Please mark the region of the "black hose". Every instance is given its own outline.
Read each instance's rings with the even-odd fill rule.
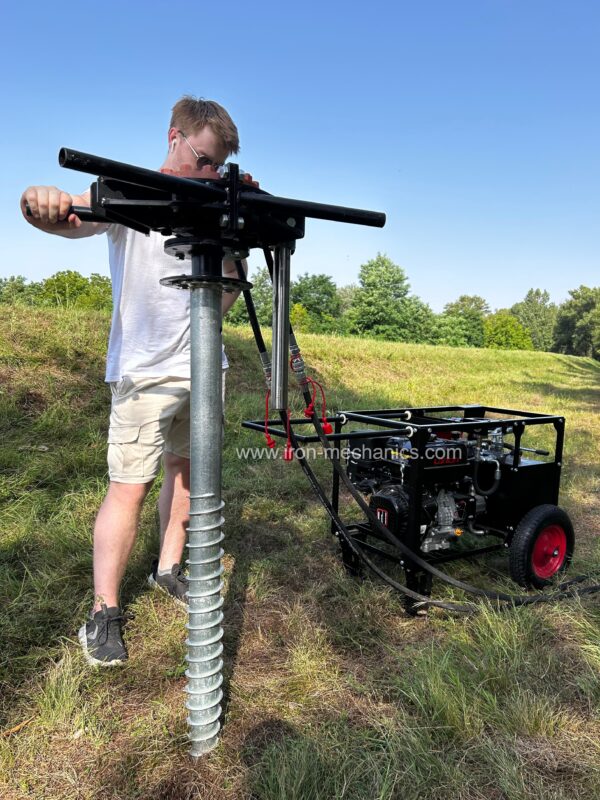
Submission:
[[[473,472],[473,486],[476,492],[484,497],[488,497],[495,493],[499,486],[500,482],[500,477],[495,478],[492,484],[489,488],[484,490],[480,487],[478,479],[480,459],[476,459]]]

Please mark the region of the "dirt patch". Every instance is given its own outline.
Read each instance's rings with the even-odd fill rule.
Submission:
[[[17,398],[16,405],[24,416],[29,417],[33,417],[38,416],[44,412],[47,407],[47,399],[40,393],[33,390],[22,390]]]

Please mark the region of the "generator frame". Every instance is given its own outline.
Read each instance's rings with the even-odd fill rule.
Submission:
[[[325,419],[333,426],[333,433],[326,435],[327,440],[336,446],[336,453],[339,457],[341,443],[366,438],[384,438],[395,435],[403,435],[410,439],[416,456],[411,459],[410,477],[405,487],[409,497],[407,526],[403,542],[410,550],[432,565],[479,556],[510,547],[514,532],[520,520],[535,506],[558,503],[564,439],[565,419],[561,416],[475,404],[476,405],[423,406],[411,408],[341,411]],[[514,448],[500,464],[501,476],[497,491],[486,499],[486,512],[477,516],[478,532],[501,539],[499,543],[482,547],[462,547],[428,553],[421,550],[421,498],[428,468],[425,453],[433,435],[464,433],[475,438],[499,429],[514,436]],[[430,596],[432,576],[413,563],[408,555],[381,548],[381,543],[390,544],[369,520],[347,523],[346,528],[355,547],[395,563],[405,570],[407,588],[426,596]],[[529,426],[552,425],[555,432],[553,457],[545,461],[523,457],[522,437]],[[340,541],[343,563],[351,574],[361,574],[361,562],[341,535],[332,515],[331,531]],[[312,422],[304,418],[293,418],[288,422],[301,446],[320,442],[319,435],[299,433],[296,429]],[[340,501],[340,476],[334,468],[331,489],[331,506],[338,516]],[[285,438],[288,433],[279,420],[267,420],[270,435]],[[456,465],[435,465],[436,474],[449,481]],[[243,421],[244,428],[265,431],[265,420]],[[369,427],[345,432],[343,428],[349,422],[359,423]],[[462,413],[462,419],[447,419],[441,414]]]

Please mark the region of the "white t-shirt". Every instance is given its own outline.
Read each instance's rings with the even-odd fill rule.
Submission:
[[[153,231],[148,236],[121,225],[111,224],[107,230],[112,287],[113,309],[108,349],[105,381],[109,382],[121,380],[125,376],[161,377],[166,376],[190,378],[190,291],[161,286],[160,278],[183,273],[182,263],[164,252],[165,236]],[[229,365],[223,349],[222,361],[224,370]]]

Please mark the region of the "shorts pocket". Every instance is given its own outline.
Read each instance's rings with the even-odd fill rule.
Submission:
[[[108,436],[108,444],[123,444],[136,442],[138,440],[140,431],[140,426],[116,426],[114,425],[109,427]]]
[[[144,459],[143,448],[139,441],[140,435],[140,426],[124,426],[114,425],[109,427],[108,436],[108,449],[107,456],[110,479],[125,482],[140,482],[144,476]]]

